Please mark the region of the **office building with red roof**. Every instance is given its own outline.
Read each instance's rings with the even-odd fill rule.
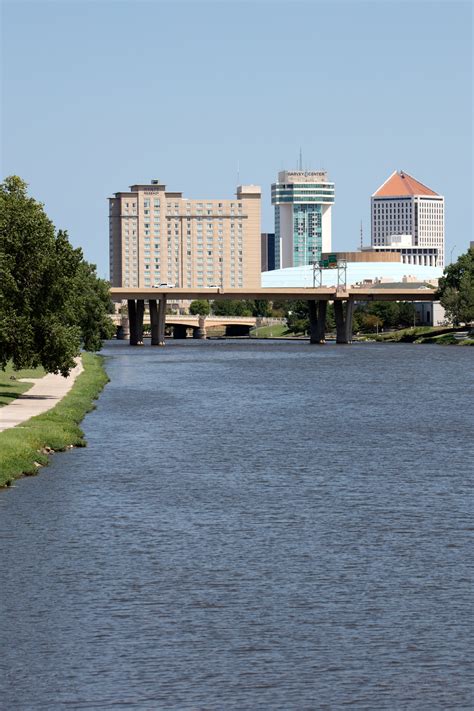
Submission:
[[[444,266],[444,197],[403,171],[394,171],[371,197],[371,250],[381,252],[388,250],[399,252],[402,263],[441,267]]]

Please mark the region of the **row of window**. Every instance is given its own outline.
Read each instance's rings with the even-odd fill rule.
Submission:
[[[286,195],[298,193],[303,195],[315,191],[321,192],[324,194],[330,193],[334,194],[336,185],[329,183],[327,184],[301,184],[279,185],[272,185],[271,191],[272,199],[281,195]]]
[[[373,208],[377,211],[391,209],[403,209],[412,211],[413,202],[407,202],[396,201],[392,202],[379,202],[375,201],[373,204]],[[438,202],[430,203],[424,202],[417,205],[419,210],[424,212],[426,211],[437,212],[437,213],[442,211],[444,206],[442,202]]]
[[[215,224],[217,219],[220,226],[224,224],[224,218],[219,216],[196,216],[192,217],[190,216],[186,218],[186,223],[189,227],[192,221],[199,226],[205,219],[211,225]],[[184,223],[184,219],[176,219],[176,216],[167,216],[166,219],[167,224],[173,223],[176,227],[177,226],[182,223]],[[233,225],[238,218],[240,226],[242,223],[242,215],[236,215],[232,214],[230,217],[230,224]],[[159,219],[155,217],[154,220]]]
[[[197,279],[197,288],[208,288],[216,286],[212,279],[208,278],[206,283],[204,283],[203,279]],[[243,287],[243,282],[240,278],[237,284],[234,279],[230,281],[230,286],[235,288],[236,284],[239,287]],[[136,281],[131,284],[127,281],[125,281],[125,287],[136,287],[139,285]],[[144,287],[151,287],[152,285],[150,279],[144,278]],[[191,279],[188,279],[185,284],[187,288],[192,288],[192,283]],[[160,279],[155,278],[153,285],[157,287],[160,283]]]
[[[335,199],[333,196],[326,196],[315,197],[307,196],[298,196],[284,197],[278,198],[278,203],[288,203],[313,202],[322,204],[325,203],[334,203]],[[272,199],[272,205],[274,202]]]
[[[180,204],[185,204],[186,209],[190,209],[193,204],[198,209],[204,209],[204,204],[207,209],[213,209],[216,205],[212,202],[208,202],[204,203],[202,202],[192,203],[184,201],[180,203],[167,201],[166,206],[167,209],[179,209]],[[230,206],[232,208],[236,208],[234,207],[242,208],[242,202],[235,203],[231,201]],[[146,198],[143,202],[144,207],[150,207],[151,203],[151,200]],[[154,198],[153,203],[155,207],[159,207],[161,203],[159,198]],[[224,203],[218,202],[216,206],[220,208],[224,207]],[[128,207],[129,203],[125,201],[125,206]],[[130,203],[135,207],[135,202]]]

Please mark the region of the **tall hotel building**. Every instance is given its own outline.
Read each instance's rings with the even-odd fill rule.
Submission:
[[[389,250],[399,252],[403,263],[440,267],[444,266],[445,241],[444,232],[444,198],[403,171],[395,171],[379,188],[371,197],[371,250],[376,251]]]
[[[130,192],[119,192],[109,199],[110,274],[112,286],[151,287],[163,284],[187,288],[219,286],[230,288],[260,287],[261,234],[260,230],[261,190],[259,186],[247,185],[237,187],[236,199],[230,200],[190,200],[182,197],[182,192],[166,192],[166,186],[154,179],[150,184],[131,185]]]
[[[276,254],[276,268],[294,267],[310,264],[321,259],[322,252],[331,252],[331,212],[335,194],[334,183],[329,181],[325,171],[283,171],[278,173],[278,182],[272,185],[272,203],[275,207],[275,244],[280,253]]]

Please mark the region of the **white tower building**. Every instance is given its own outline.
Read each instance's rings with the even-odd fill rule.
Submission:
[[[444,197],[435,192],[403,171],[395,171],[378,189],[371,197],[371,250],[382,251],[386,250],[400,252],[402,263],[442,267],[444,263],[445,246],[444,227]]]
[[[296,170],[278,172],[278,182],[272,185],[272,203],[275,207],[275,268],[281,268],[301,266],[320,260],[322,252],[331,252],[331,212],[334,201],[334,183],[329,181],[325,171],[310,171]]]

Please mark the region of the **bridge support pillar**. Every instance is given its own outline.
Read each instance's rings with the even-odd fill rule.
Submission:
[[[143,345],[143,331],[144,309],[144,299],[139,299],[136,303],[136,309],[137,331],[137,345]]]
[[[150,299],[149,302],[150,319],[151,327],[151,345],[155,346],[159,345],[159,324],[157,303],[156,299]]]
[[[352,326],[354,306],[354,300],[349,298],[346,302],[345,310],[342,299],[334,301],[334,307],[336,326],[336,343],[341,344],[347,344],[352,342]]]
[[[308,300],[310,325],[310,344],[325,344],[325,327],[327,307],[327,301]]]
[[[199,316],[198,321],[198,328],[193,329],[193,338],[200,339],[205,339],[207,338],[207,334],[205,326],[205,317]]]
[[[166,311],[166,302],[167,304],[166,296],[162,296],[159,301],[158,312],[158,346],[165,346],[165,333]]]
[[[121,318],[121,322],[117,329],[117,340],[128,340],[130,337],[130,325],[128,316],[124,314]]]
[[[128,308],[129,324],[129,343],[132,347],[138,345],[138,334],[136,306],[136,301],[133,299],[129,299],[127,303]]]

